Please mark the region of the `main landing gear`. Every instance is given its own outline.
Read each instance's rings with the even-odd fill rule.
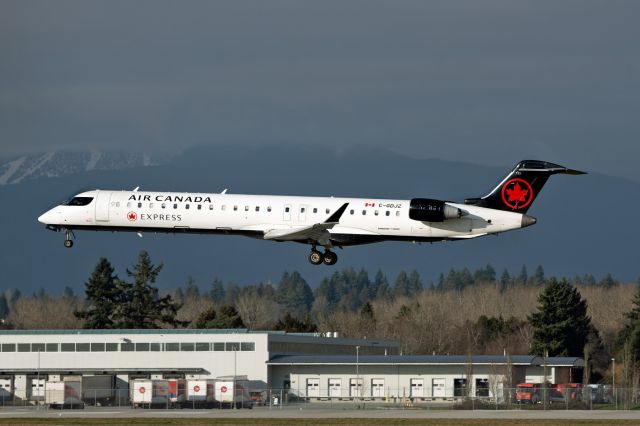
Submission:
[[[309,255],[309,260],[311,264],[318,265],[322,263],[328,265],[333,265],[337,262],[338,258],[336,254],[328,249],[323,253],[319,251],[314,247],[311,251]]]

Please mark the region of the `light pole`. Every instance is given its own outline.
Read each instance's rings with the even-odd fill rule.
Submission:
[[[615,358],[612,358],[612,391],[615,399],[616,411],[617,409],[617,395],[615,387]]]
[[[356,346],[356,390],[358,401],[360,397],[360,391],[359,372],[359,350],[360,346]]]
[[[41,398],[40,391],[40,349],[38,349],[37,368],[37,382],[36,386],[37,394],[37,401],[38,409],[40,409],[40,396]]]
[[[236,388],[236,381],[237,367],[236,369],[237,364],[236,359],[237,361],[237,346],[235,345],[233,346],[234,350],[234,366],[233,387],[233,409],[236,409],[236,393],[237,395]]]

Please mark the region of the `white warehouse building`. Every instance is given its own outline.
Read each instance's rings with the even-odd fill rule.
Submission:
[[[115,387],[126,389],[130,380],[136,378],[154,378],[180,377],[196,379],[203,379],[234,375],[247,376],[253,389],[264,389],[268,387],[283,387],[285,383],[275,384],[270,380],[269,359],[277,355],[288,354],[351,354],[358,345],[365,353],[373,355],[395,354],[399,353],[399,344],[393,341],[349,339],[305,334],[287,334],[283,332],[249,332],[245,330],[187,329],[176,329],[135,330],[0,330],[0,378],[2,386],[14,389],[16,397],[27,398],[33,387],[42,385],[42,380],[53,377],[58,380],[63,376],[80,375],[112,375],[116,377]]]
[[[174,329],[149,330],[0,330],[0,392],[2,396],[27,400],[38,393],[47,380],[58,381],[70,376],[92,376],[111,377],[114,389],[125,391],[133,379],[213,379],[225,376],[246,376],[252,390],[287,389],[290,395],[313,400],[329,399],[346,400],[357,398],[387,399],[408,397],[422,400],[451,399],[468,395],[500,398],[504,393],[504,383],[542,383],[546,379],[552,383],[566,383],[579,380],[584,362],[579,358],[542,358],[528,355],[500,356],[400,355],[400,345],[396,341],[327,337],[317,334],[289,334],[282,332],[250,332],[246,330]]]

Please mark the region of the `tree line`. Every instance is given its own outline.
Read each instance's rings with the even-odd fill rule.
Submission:
[[[589,366],[585,373],[596,379],[610,376],[609,361],[613,355],[626,370],[617,373],[631,382],[639,379],[637,361],[640,351],[640,291],[634,286],[619,283],[609,275],[599,281],[590,275],[559,279],[546,276],[541,265],[530,276],[525,266],[514,276],[505,270],[499,276],[490,264],[473,272],[466,268],[441,274],[437,281],[424,286],[417,271],[401,271],[391,282],[380,269],[370,278],[367,271],[350,269],[336,271],[321,281],[314,290],[298,272],[285,272],[279,282],[241,286],[215,279],[205,292],[190,277],[184,286],[163,295],[154,284],[164,265],[155,265],[144,250],[135,263],[121,279],[107,258],[101,258],[85,284],[85,297],[80,297],[67,287],[61,296],[51,296],[42,290],[31,296],[23,296],[16,290],[0,293],[0,318],[4,318],[3,328],[171,328],[175,327],[272,329],[300,332],[336,331],[347,337],[392,339],[400,341],[404,354],[490,354],[503,353],[585,357]]]

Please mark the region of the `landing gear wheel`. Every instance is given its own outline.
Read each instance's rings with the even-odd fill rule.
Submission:
[[[323,257],[321,253],[320,252],[316,250],[312,250],[310,253],[308,258],[310,263],[314,265],[318,265],[323,262]]]
[[[334,252],[330,251],[327,250],[323,255],[323,260],[324,264],[329,265],[333,265],[337,262],[338,258],[336,254]]]
[[[64,246],[67,248],[71,248],[73,245],[73,241],[69,239],[68,239],[64,241]]]

